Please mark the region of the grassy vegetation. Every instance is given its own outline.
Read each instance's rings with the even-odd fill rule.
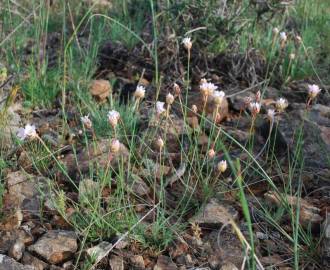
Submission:
[[[20,87],[19,95],[26,109],[52,108],[58,102],[63,112],[62,122],[58,129],[60,142],[65,143],[64,138],[73,133],[79,137],[79,143],[71,145],[77,159],[76,151],[81,145],[99,148],[102,139],[117,139],[128,148],[128,157],[120,157],[115,167],[103,166],[91,162],[88,178],[94,182],[93,187],[76,201],[67,196],[68,191],[79,193],[79,183],[71,176],[57,153],[59,149],[44,142],[43,138],[27,143],[14,145],[27,152],[35,173],[50,176],[56,171],[62,174],[67,186],[61,186],[52,178],[49,183],[53,192],[52,201],[59,213],[81,237],[80,251],[96,242],[122,236],[127,232],[129,240],[143,250],[148,250],[155,255],[161,254],[184,231],[190,228],[189,216],[212,197],[225,198],[225,193],[232,193],[242,208],[244,222],[248,229],[248,237],[238,234],[247,258],[248,269],[257,269],[258,259],[255,250],[256,241],[254,231],[257,227],[252,218],[251,207],[248,199],[253,197],[255,205],[253,214],[265,222],[264,228],[276,231],[290,244],[288,259],[293,269],[301,269],[309,263],[318,264],[317,246],[319,240],[314,238],[309,227],[303,227],[299,221],[299,204],[293,205],[288,202],[286,195],[301,197],[302,191],[301,177],[304,170],[304,159],[301,150],[305,145],[301,133],[297,130],[295,153],[290,153],[290,164],[282,164],[274,150],[274,141],[269,139],[265,161],[255,158],[255,119],[251,115],[250,140],[245,146],[240,143],[202,112],[199,128],[194,130],[188,123],[188,116],[184,113],[179,125],[185,132],[172,131],[174,116],[162,116],[160,120],[155,117],[153,99],[139,106],[150,111],[150,119],[141,118],[142,112],[135,106],[133,97],[128,104],[120,104],[118,93],[113,93],[111,101],[99,105],[89,94],[89,86],[95,75],[100,48],[108,41],[121,43],[129,52],[140,51],[153,60],[155,76],[151,82],[156,92],[160,92],[167,75],[161,73],[159,49],[170,34],[175,38],[180,50],[185,50],[180,43],[185,36],[192,37],[193,51],[202,54],[217,55],[221,53],[243,54],[254,48],[267,63],[262,88],[262,95],[270,85],[281,89],[296,80],[315,80],[322,88],[330,82],[330,77],[328,73],[330,56],[330,3],[325,0],[299,0],[296,5],[282,5],[270,0],[269,9],[265,11],[253,1],[224,1],[225,5],[219,8],[218,1],[171,1],[155,1],[121,0],[111,1],[111,7],[107,9],[80,0],[56,1],[51,5],[46,1],[14,1],[6,0],[0,4],[0,15],[2,19],[0,44],[1,62],[14,77],[14,84]],[[169,146],[174,142],[179,149],[181,163],[185,165],[185,173],[177,180],[182,184],[179,199],[172,208],[167,193],[168,186],[166,168],[171,166]],[[248,181],[254,178],[266,182],[270,190],[280,195],[280,207],[269,207],[255,195]],[[185,102],[185,90],[191,87],[192,68],[188,59],[185,68],[184,85],[181,99],[176,98],[175,102],[183,113],[192,110]],[[231,172],[229,184],[227,175],[214,172],[215,162],[206,153],[211,149],[222,154]],[[67,120],[73,107],[79,116],[89,115],[94,127],[90,131],[80,123],[72,128]],[[139,182],[143,171],[143,181],[151,188],[152,198],[136,194],[134,186]],[[119,111],[121,120],[115,130],[110,126],[106,115],[109,110]],[[0,197],[4,192],[4,175],[2,171],[7,165],[5,152],[0,159]],[[274,35],[274,27],[286,32],[288,40],[282,48],[279,34]],[[240,149],[248,157],[242,161],[231,156],[232,149]],[[206,149],[200,149],[199,140],[207,132]],[[140,209],[153,210],[147,223]],[[159,149],[152,144],[160,136],[165,145]],[[143,74],[143,70],[131,76],[136,84]],[[54,49],[46,50],[47,38],[51,38]],[[119,79],[109,75],[110,82],[113,88]],[[289,232],[282,227],[287,217],[290,228]],[[96,261],[86,263],[83,269],[90,269]],[[276,178],[271,174],[272,170],[279,172]],[[233,223],[234,229],[240,231],[239,225]],[[81,178],[87,178],[83,173],[79,172]],[[297,36],[301,36],[302,42],[297,41]]]

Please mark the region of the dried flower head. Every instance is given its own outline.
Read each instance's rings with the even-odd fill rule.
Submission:
[[[259,114],[261,108],[261,104],[258,102],[251,102],[249,106],[251,112],[253,116],[257,116],[255,115]]]
[[[165,103],[163,102],[157,101],[156,104],[156,114],[159,116],[166,112],[166,109],[164,107]]]
[[[196,105],[194,103],[191,108],[194,113],[196,114],[198,111],[198,109]]]
[[[280,32],[280,39],[282,42],[286,42],[287,40],[287,34],[284,32]]]
[[[82,122],[85,127],[85,128],[90,129],[92,128],[92,122],[89,118],[89,115],[85,115],[87,116],[82,116],[81,119]]]
[[[174,83],[173,87],[175,95],[175,96],[179,96],[181,94],[181,90],[180,86],[176,83]]]
[[[215,152],[213,148],[211,148],[208,152],[207,154],[210,159],[214,158],[216,153]]]
[[[224,99],[225,95],[226,94],[222,91],[214,91],[213,96],[214,103],[217,105],[221,105]]]
[[[168,93],[166,97],[166,104],[171,105],[174,101],[174,96],[170,93]]]
[[[218,171],[222,173],[226,171],[227,167],[227,161],[225,160],[220,161],[217,165],[217,167]]]
[[[257,102],[260,102],[261,98],[261,94],[260,90],[258,90],[255,95],[255,98]]]
[[[17,133],[17,137],[21,139],[22,140],[29,139],[33,139],[37,137],[38,135],[36,131],[36,129],[35,125],[26,124],[25,128],[20,128]]]
[[[268,109],[267,112],[267,117],[270,122],[273,122],[275,117],[275,110],[273,109]]]
[[[120,116],[119,112],[118,112],[114,110],[110,111],[108,113],[108,120],[111,126],[114,128],[116,127],[120,118]]]
[[[191,50],[192,46],[192,42],[190,37],[185,37],[182,41],[183,44],[185,48],[189,51]]]
[[[279,98],[276,102],[276,110],[277,108],[278,112],[282,112],[288,107],[288,103],[286,99],[284,98]]]
[[[138,85],[135,92],[134,93],[134,97],[138,99],[143,99],[145,96],[145,91],[146,91],[144,86],[140,85]]]
[[[251,102],[252,102],[252,98],[248,96],[249,97],[245,97],[244,100],[244,104],[245,108],[249,107]]]
[[[318,85],[314,84],[310,85],[308,85],[308,94],[310,99],[314,99],[321,91],[321,90]]]
[[[200,86],[200,90],[202,94],[205,97],[209,97],[207,96],[213,95],[214,91],[218,88],[215,84],[206,82],[207,83],[202,83]]]
[[[279,33],[279,29],[276,27],[274,27],[272,31],[274,35],[280,34]]]
[[[160,151],[164,146],[164,142],[162,138],[160,137],[158,137],[157,141],[156,139],[156,144]]]
[[[289,55],[289,59],[292,60],[296,59],[295,58],[295,54],[294,53],[290,53]]]
[[[297,35],[298,36],[295,36],[296,41],[299,43],[303,42],[302,41],[302,40],[301,36]]]
[[[118,139],[115,139],[111,140],[110,146],[110,150],[112,153],[116,153],[119,152],[120,148],[120,143]]]

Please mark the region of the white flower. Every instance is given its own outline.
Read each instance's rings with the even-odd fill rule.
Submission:
[[[178,96],[180,95],[181,91],[181,90],[180,86],[176,83],[174,83],[173,86],[175,95]]]
[[[135,92],[134,93],[134,97],[138,99],[143,99],[145,96],[145,91],[146,91],[144,86],[138,85]]]
[[[267,112],[267,117],[271,123],[274,119],[275,115],[275,110],[273,109],[268,109]]]
[[[280,37],[281,41],[285,42],[287,40],[287,36],[285,32],[280,32]]]
[[[221,105],[225,96],[225,93],[222,91],[214,91],[213,95],[214,103],[217,105]]]
[[[170,105],[174,102],[174,96],[170,93],[168,93],[166,97],[166,102],[169,106]]]
[[[188,51],[191,50],[192,46],[191,38],[189,37],[185,37],[182,41],[182,42],[184,46]]]
[[[118,139],[113,139],[110,144],[110,151],[113,153],[117,153],[120,149],[120,143]]]
[[[195,113],[199,112],[198,111],[198,109],[196,105],[194,103],[191,108],[191,110]]]
[[[289,59],[292,60],[296,59],[295,58],[295,54],[294,53],[290,53],[289,55]]]
[[[314,99],[320,92],[321,90],[318,85],[314,84],[310,85],[308,85],[308,92],[310,99]]]
[[[206,82],[204,82],[200,85],[200,89],[203,96],[206,97],[208,96],[213,95],[214,91],[218,88],[215,84]]]
[[[156,112],[158,116],[166,112],[165,108],[164,107],[165,103],[163,102],[157,101],[156,104]]]
[[[288,103],[286,99],[284,98],[279,98],[276,102],[276,107],[279,112],[283,112],[288,106]]]
[[[251,102],[249,105],[250,110],[251,112],[254,116],[259,113],[261,108],[261,104],[257,102]]]
[[[88,115],[81,117],[81,120],[83,124],[86,128],[91,129],[92,127],[92,122],[89,118],[89,115]]]
[[[227,161],[225,160],[220,161],[217,165],[217,167],[218,171],[222,173],[226,171],[227,167]]]
[[[279,29],[276,27],[274,27],[273,30],[273,34],[277,35],[279,33]]]
[[[21,140],[30,139],[36,138],[38,136],[37,134],[35,125],[26,124],[25,128],[20,128],[17,133],[17,138],[18,136]]]
[[[118,112],[114,110],[110,111],[109,110],[108,116],[108,120],[112,127],[115,128],[117,125],[120,118],[120,116],[119,112]]]

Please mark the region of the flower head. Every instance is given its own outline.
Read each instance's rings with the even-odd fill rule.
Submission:
[[[270,122],[273,122],[275,117],[275,110],[273,109],[268,109],[267,112],[267,117]]]
[[[196,105],[194,103],[191,108],[192,111],[196,114],[198,111],[198,109]]]
[[[274,35],[277,35],[279,33],[279,29],[276,27],[274,27],[272,31]]]
[[[164,146],[164,142],[162,138],[160,137],[158,137],[157,141],[156,139],[156,144],[159,149],[161,150]]]
[[[287,40],[287,36],[286,32],[280,32],[280,38],[282,42],[285,42]]]
[[[279,98],[276,102],[276,108],[279,112],[283,112],[288,106],[288,101],[284,98]]]
[[[92,122],[89,118],[89,115],[85,115],[87,116],[83,116],[80,118],[83,124],[87,129],[91,129],[92,127]]]
[[[162,114],[166,112],[166,109],[164,107],[165,103],[163,102],[157,101],[156,104],[156,112],[159,117],[161,114]]]
[[[301,43],[302,41],[302,40],[301,36],[297,35],[295,38],[298,43]]]
[[[174,83],[173,86],[174,91],[175,95],[175,96],[179,96],[181,92],[181,90],[180,86],[176,83]]]
[[[292,60],[296,59],[295,58],[295,54],[294,53],[290,53],[289,55],[289,59]]]
[[[310,98],[310,99],[314,99],[320,92],[321,90],[318,85],[314,84],[310,85],[308,85],[308,94]]]
[[[207,96],[213,95],[214,91],[218,88],[215,84],[206,82],[203,82],[200,86],[200,90],[202,94],[205,97],[209,97]]]
[[[166,102],[169,106],[170,105],[174,102],[174,96],[170,93],[168,93],[166,97]]]
[[[117,153],[120,149],[120,143],[118,139],[113,139],[110,144],[110,151],[113,153]]]
[[[143,99],[145,96],[145,91],[146,91],[144,86],[140,85],[138,85],[135,92],[134,93],[134,97],[138,99]]]
[[[249,105],[249,107],[253,116],[255,116],[259,113],[261,108],[261,104],[258,102],[251,102]]]
[[[222,173],[226,171],[227,167],[227,161],[225,160],[220,161],[217,165],[217,167],[218,171]]]
[[[255,95],[255,98],[257,102],[260,102],[261,98],[261,94],[260,90],[258,90]]]
[[[118,112],[114,110],[110,111],[109,110],[108,116],[108,120],[111,126],[114,128],[116,127],[120,118],[120,116],[119,112]]]
[[[244,104],[245,108],[249,107],[252,101],[252,98],[248,96],[249,97],[245,97],[244,100]]]
[[[18,137],[22,140],[29,139],[33,139],[37,137],[38,135],[36,131],[36,129],[35,125],[26,124],[25,128],[20,128],[17,133],[17,137]]]
[[[190,37],[185,37],[182,41],[183,44],[185,48],[189,51],[191,50],[192,46],[192,42]]]
[[[214,158],[215,154],[216,154],[213,148],[211,148],[208,152],[207,154],[210,159]]]
[[[213,95],[214,103],[217,105],[221,105],[225,96],[225,93],[222,91],[214,91]]]

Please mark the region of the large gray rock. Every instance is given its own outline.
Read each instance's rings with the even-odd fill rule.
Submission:
[[[45,235],[44,235],[33,245],[28,248],[29,252],[34,252],[45,259],[51,264],[57,264],[62,262],[72,257],[77,250],[78,246],[77,241],[77,237],[75,233],[71,231],[57,230],[47,232]]]
[[[17,262],[13,259],[7,256],[3,255],[0,254],[0,270],[35,270],[35,268],[31,266],[26,266],[21,264]]]

